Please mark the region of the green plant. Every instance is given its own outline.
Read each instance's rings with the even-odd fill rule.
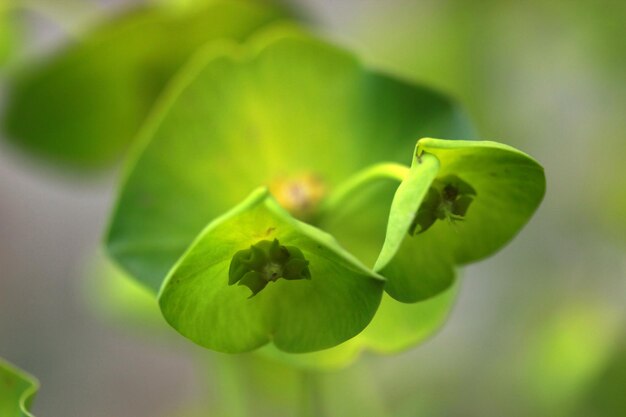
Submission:
[[[442,327],[458,291],[457,267],[485,258],[502,248],[521,230],[540,204],[546,188],[543,168],[528,155],[500,143],[478,140],[463,112],[452,100],[436,92],[366,67],[348,52],[290,26],[274,23],[282,17],[281,12],[237,2],[218,3],[197,15],[171,15],[153,11],[137,13],[95,31],[80,45],[69,49],[42,68],[16,81],[5,122],[12,139],[37,152],[79,166],[101,166],[119,154],[141,126],[128,162],[106,240],[110,257],[156,301],[163,318],[182,335],[205,348],[232,354],[258,350],[260,355],[308,370],[344,368],[365,350],[388,355],[413,347]],[[138,287],[126,288],[132,295],[115,306],[137,317],[154,319],[153,306]],[[60,92],[72,85],[78,94],[67,104]],[[214,22],[213,33],[196,30]],[[164,48],[158,53],[145,46],[156,44]]]
[[[258,36],[244,46],[224,44],[207,48],[180,74],[142,132],[142,143],[129,166],[108,235],[109,252],[128,272],[157,294],[164,318],[183,335],[208,348],[229,353],[250,351],[271,342],[282,351],[303,353],[323,350],[348,342],[324,354],[354,358],[341,350],[360,350],[371,345],[384,352],[409,347],[394,340],[412,340],[411,333],[423,331],[419,322],[411,323],[413,304],[443,294],[455,282],[455,266],[488,257],[509,241],[529,219],[543,198],[545,181],[542,168],[528,156],[512,148],[492,142],[421,139],[415,147],[415,138],[428,133],[450,137],[468,134],[467,125],[449,101],[435,93],[368,70],[346,52],[303,34],[278,28]],[[298,269],[291,279],[266,253],[274,240],[276,255],[297,259]],[[367,325],[375,314],[383,319],[372,322],[372,331]],[[231,285],[246,277],[248,285]],[[386,299],[378,310],[384,287]]]

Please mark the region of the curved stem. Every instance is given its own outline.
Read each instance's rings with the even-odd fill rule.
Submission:
[[[300,417],[325,417],[325,411],[323,406],[323,402],[320,375],[314,371],[304,370],[306,371],[301,371],[302,389],[302,396]]]
[[[336,207],[340,206],[346,199],[360,187],[376,180],[387,179],[397,180],[399,182],[403,181],[409,172],[409,167],[396,163],[380,163],[368,167],[358,172],[339,185],[323,202],[319,210],[319,217],[323,217],[326,212],[331,211]]]
[[[248,407],[248,400],[244,379],[242,365],[239,357],[234,357],[224,354],[214,354],[211,364],[211,373],[213,377],[213,383],[216,387],[218,400],[217,407],[219,411],[225,415],[236,417],[247,417],[250,415]]]

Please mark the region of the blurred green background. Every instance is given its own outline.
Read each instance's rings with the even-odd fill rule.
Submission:
[[[626,413],[626,177],[626,4],[622,1],[545,1],[293,0],[291,6],[307,19],[313,30],[356,51],[368,64],[398,76],[441,89],[464,103],[483,138],[508,143],[534,156],[546,169],[549,190],[539,212],[518,238],[497,256],[463,270],[460,297],[447,325],[430,342],[394,357],[367,356],[348,370],[322,376],[319,394],[332,416],[620,416]],[[29,157],[7,141],[0,141],[0,355],[41,378],[42,388],[35,405],[36,416],[202,416],[207,405],[228,416],[287,415],[298,389],[292,370],[247,356],[238,360],[206,353],[160,326],[134,326],[130,315],[111,312],[96,295],[106,290],[98,250],[119,173],[117,168],[85,176]],[[0,77],[8,79],[32,58],[53,52],[98,18],[132,5],[128,1],[30,0],[0,16]]]

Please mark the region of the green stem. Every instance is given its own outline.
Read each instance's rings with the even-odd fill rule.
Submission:
[[[213,375],[213,382],[216,386],[219,400],[218,407],[222,415],[226,415],[234,417],[249,417],[247,390],[243,374],[243,368],[240,357],[232,356],[220,354],[213,355],[211,374]]]
[[[390,417],[392,416],[385,402],[383,391],[380,389],[379,384],[372,371],[371,366],[371,362],[367,361],[362,361],[356,368],[355,376],[361,384],[362,388],[361,388],[368,400],[367,403],[367,409],[370,410],[372,416],[383,417]]]
[[[314,371],[308,370],[303,370],[301,373],[302,386],[301,417],[324,417],[325,415],[323,404],[323,397],[320,374]]]
[[[341,206],[343,202],[349,198],[351,194],[363,186],[374,181],[386,179],[396,180],[399,182],[403,181],[408,174],[409,168],[404,165],[396,163],[380,163],[368,167],[358,172],[348,179],[337,186],[333,192],[325,199],[320,208],[319,213],[320,218],[324,217],[325,213],[333,211],[336,207]]]

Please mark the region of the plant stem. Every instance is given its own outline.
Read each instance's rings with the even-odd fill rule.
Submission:
[[[333,192],[325,199],[320,208],[319,217],[323,217],[325,213],[330,211],[339,206],[353,193],[359,188],[376,180],[389,179],[401,182],[405,178],[409,171],[408,167],[404,165],[396,163],[380,163],[368,167],[360,171],[337,186]]]
[[[324,417],[325,413],[323,405],[323,394],[321,384],[321,375],[314,371],[306,370],[301,371],[302,389],[302,396],[300,416],[303,417]]]
[[[242,365],[239,357],[232,357],[228,355],[219,354],[215,354],[212,363],[212,367],[213,381],[216,385],[219,398],[218,407],[222,414],[234,417],[245,417],[249,416],[247,392],[247,388],[244,382]]]

